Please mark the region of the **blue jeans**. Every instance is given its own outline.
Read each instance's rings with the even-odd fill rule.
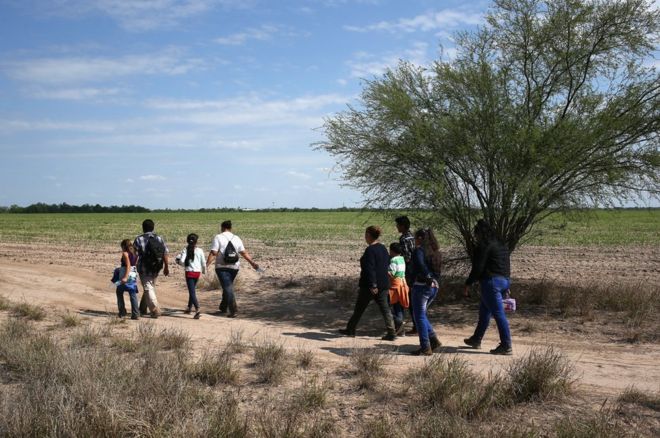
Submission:
[[[480,281],[481,293],[481,301],[479,311],[479,320],[473,336],[474,339],[480,341],[483,337],[487,329],[492,315],[496,322],[500,338],[501,344],[508,347],[512,344],[509,326],[505,313],[502,300],[502,293],[506,291],[510,286],[510,282],[508,278],[500,276],[496,276]]]
[[[392,308],[392,315],[394,320],[395,326],[397,329],[403,324],[404,312],[404,308],[400,303],[396,303],[391,306]]]
[[[230,314],[236,314],[237,308],[233,286],[234,280],[238,273],[238,270],[234,269],[216,269],[216,273],[220,282],[222,289],[223,289],[221,302],[219,306],[220,311],[225,311],[229,310]]]
[[[198,281],[198,278],[186,278],[186,284],[188,289],[189,295],[188,306],[187,304],[188,309],[194,306],[196,310],[199,310],[199,304],[196,295],[196,285]]]
[[[422,349],[430,348],[430,337],[437,337],[427,317],[427,309],[437,295],[438,289],[437,287],[432,287],[421,284],[413,284],[411,296],[412,300],[411,306],[413,311],[414,320],[415,320],[421,347]]]
[[[139,317],[139,308],[137,296],[137,285],[133,284],[133,285],[120,284],[116,289],[117,302],[118,306],[119,316],[126,316],[127,312],[125,307],[124,296],[124,292],[128,292],[130,300],[131,306],[131,317]]]

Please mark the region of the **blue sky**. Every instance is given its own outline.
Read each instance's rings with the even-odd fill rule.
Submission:
[[[362,80],[379,74],[402,58],[424,65],[441,56],[453,56],[452,33],[479,25],[489,3],[484,1],[370,0],[0,0],[0,205],[26,205],[34,202],[61,203],[139,204],[151,208],[242,207],[321,207],[362,206],[361,194],[344,187],[330,156],[309,146],[322,138],[322,119],[344,109],[360,93]]]

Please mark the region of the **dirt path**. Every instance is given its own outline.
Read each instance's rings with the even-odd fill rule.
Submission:
[[[195,349],[220,346],[228,341],[232,332],[242,332],[246,341],[272,340],[283,344],[290,349],[300,348],[313,351],[325,368],[334,369],[345,366],[345,358],[353,349],[377,346],[388,349],[399,348],[394,360],[397,367],[421,364],[423,359],[406,354],[417,347],[417,338],[403,337],[390,344],[377,338],[381,325],[375,306],[371,306],[358,329],[364,335],[353,339],[337,336],[336,331],[350,315],[350,306],[340,306],[335,297],[306,291],[304,285],[296,289],[283,289],[277,286],[283,279],[270,276],[261,277],[246,269],[241,272],[240,318],[232,319],[212,315],[219,301],[219,292],[199,292],[204,313],[200,320],[194,320],[180,312],[188,297],[179,275],[159,278],[158,298],[167,315],[156,320],[143,318],[144,323],[154,324],[158,327],[174,327],[184,331],[191,337]],[[5,259],[0,266],[0,294],[14,301],[23,300],[47,308],[49,320],[57,321],[66,310],[93,321],[103,322],[115,317],[116,309],[114,289],[104,277],[92,270],[63,266],[9,262]],[[547,333],[517,336],[514,330],[514,357],[519,357],[535,346],[555,345],[576,363],[581,388],[596,394],[616,395],[630,385],[646,390],[658,391],[660,379],[660,346],[653,344],[631,345],[600,343]],[[512,360],[508,357],[495,357],[486,350],[497,343],[497,330],[492,326],[484,340],[484,349],[479,351],[462,349],[462,340],[472,329],[470,324],[453,324],[449,327],[435,319],[434,324],[444,345],[443,352],[463,356],[477,369],[485,373],[502,369]],[[129,327],[136,322],[129,321]]]

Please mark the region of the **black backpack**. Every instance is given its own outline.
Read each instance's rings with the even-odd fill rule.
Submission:
[[[225,264],[233,264],[239,261],[239,255],[230,239],[225,249],[223,256],[223,260]]]
[[[150,235],[146,243],[144,252],[141,259],[142,269],[145,273],[154,274],[158,274],[163,267],[163,260],[165,253],[165,244],[155,235]]]

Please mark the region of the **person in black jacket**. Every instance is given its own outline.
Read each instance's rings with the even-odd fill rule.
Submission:
[[[339,333],[349,336],[355,336],[356,328],[359,321],[369,303],[373,299],[378,305],[384,320],[387,333],[382,339],[392,341],[396,338],[393,318],[389,308],[388,298],[390,285],[388,276],[389,256],[387,248],[378,241],[381,234],[381,228],[374,226],[369,226],[365,232],[365,240],[368,246],[360,260],[361,269],[359,283],[359,291],[353,314],[347,324],[346,329],[340,329]]]
[[[502,295],[510,287],[510,255],[507,247],[495,237],[492,229],[486,220],[480,219],[474,228],[474,232],[477,246],[472,257],[472,269],[465,283],[465,295],[467,296],[469,286],[476,281],[480,281],[481,299],[478,323],[472,336],[464,340],[465,344],[475,348],[480,348],[482,339],[487,329],[492,315],[496,322],[500,338],[500,345],[489,352],[493,354],[512,355],[512,346],[510,330],[503,306]]]

